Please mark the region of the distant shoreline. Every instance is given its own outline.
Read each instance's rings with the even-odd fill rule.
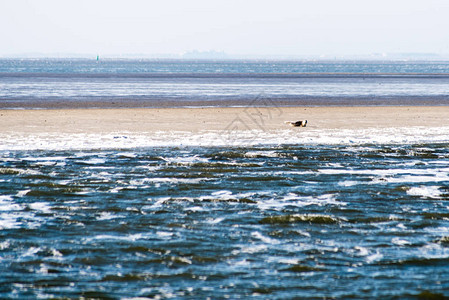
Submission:
[[[322,61],[326,62],[339,61],[354,61],[373,62],[386,61],[393,62],[397,61],[401,62],[405,61],[409,61],[413,62],[420,61],[432,62],[437,61],[449,61],[449,53],[393,53],[385,54],[376,53],[361,55],[273,55],[256,55],[252,54],[242,55],[191,55],[169,54],[155,54],[151,55],[143,54],[109,54],[85,53],[81,54],[71,53],[21,53],[19,54],[1,54],[0,60],[57,60],[96,60],[97,54],[100,60],[138,60],[161,61],[259,61]]]

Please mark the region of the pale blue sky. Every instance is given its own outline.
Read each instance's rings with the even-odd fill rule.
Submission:
[[[131,54],[136,53],[149,54],[180,53],[196,49],[201,51],[214,50],[236,55],[339,55],[406,52],[427,52],[449,54],[449,0],[378,0],[374,1],[338,0],[291,1],[287,0],[228,0],[224,1],[202,0],[166,0],[162,1],[128,0],[124,1],[102,0],[0,0],[0,56],[25,53],[70,53]]]

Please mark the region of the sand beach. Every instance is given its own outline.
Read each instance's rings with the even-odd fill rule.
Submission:
[[[0,110],[0,150],[65,149],[93,149],[140,148],[159,146],[241,146],[263,144],[370,144],[383,143],[404,144],[445,142],[449,141],[449,106],[393,106],[377,107],[287,107],[175,108],[153,109],[148,108],[112,109],[56,109],[34,110]],[[291,127],[285,121],[308,120],[307,127]]]
[[[449,126],[449,106],[422,106],[406,107],[400,106],[394,107],[280,107],[202,108],[128,109],[77,109],[21,110],[0,110],[0,134],[10,133],[26,135],[40,133],[55,133],[59,134],[76,133],[96,133],[101,134],[123,132],[131,132],[148,133],[164,131],[183,131],[195,133],[201,131],[233,129],[234,130],[257,130],[272,131],[291,128],[295,130],[322,129],[360,129],[410,127],[414,126],[425,127],[434,127]],[[308,128],[293,128],[285,124],[284,121],[308,120]]]

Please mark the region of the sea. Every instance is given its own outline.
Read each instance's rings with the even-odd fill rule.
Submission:
[[[0,299],[447,299],[449,295],[449,127],[423,127],[419,125],[408,128],[378,128],[359,130],[321,131],[312,128],[293,137],[264,131],[239,131],[233,142],[206,143],[230,132],[202,133],[174,132],[151,137],[122,133],[115,135],[78,135],[58,137],[43,134],[23,138],[12,133],[0,139]],[[192,61],[43,59],[29,60],[1,59],[0,64],[0,107],[5,109],[104,108],[129,107],[250,107],[263,104],[279,111],[286,106],[310,106],[449,105],[449,62],[308,61]]]
[[[133,107],[193,107],[216,106],[250,106],[255,99],[269,99],[279,106],[304,106],[405,105],[449,105],[449,61],[441,62],[421,62],[329,61],[325,62],[305,61],[294,62],[286,61],[191,61],[175,60],[171,61],[139,60],[76,60],[46,59],[26,60],[0,59],[0,108],[18,109],[26,108]]]

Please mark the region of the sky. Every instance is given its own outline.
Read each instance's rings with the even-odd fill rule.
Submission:
[[[426,53],[449,54],[449,1],[445,0],[337,0],[274,0],[270,1],[260,0],[127,0],[121,1],[105,0],[0,0],[0,57],[41,53],[45,54],[130,55],[134,54],[151,55],[179,54],[195,50],[202,51],[222,51],[231,55],[279,56],[366,55],[373,53]]]

